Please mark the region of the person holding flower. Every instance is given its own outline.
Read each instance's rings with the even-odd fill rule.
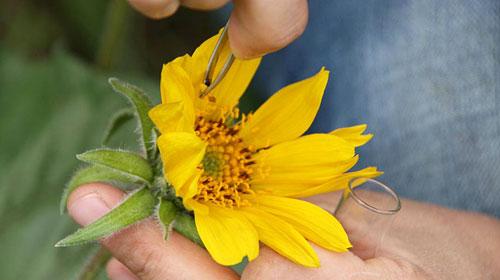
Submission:
[[[242,275],[243,279],[492,279],[500,277],[500,268],[496,263],[500,250],[500,222],[495,218],[476,213],[449,209],[409,200],[403,202],[404,207],[386,239],[382,255],[364,260],[348,249],[350,244],[332,218],[311,204],[288,197],[305,197],[321,194],[308,199],[324,209],[332,210],[333,194],[324,194],[330,187],[324,189],[287,182],[276,188],[276,182],[296,175],[302,178],[309,176],[321,187],[334,178],[325,179],[326,172],[339,171],[335,178],[351,178],[346,171],[355,164],[354,149],[370,140],[363,133],[364,127],[354,127],[336,130],[324,135],[300,136],[309,128],[318,110],[329,73],[322,69],[316,76],[282,89],[244,122],[230,126],[226,117],[239,115],[233,108],[258,66],[258,57],[283,48],[302,34],[308,21],[308,3],[304,0],[284,1],[241,0],[233,2],[234,8],[228,27],[231,50],[238,59],[234,78],[229,75],[227,89],[232,89],[231,95],[213,92],[214,100],[197,98],[200,85],[201,61],[205,61],[215,42],[206,41],[193,55],[181,57],[164,66],[162,77],[162,104],[150,111],[149,115],[161,132],[158,144],[165,167],[165,175],[183,201],[186,208],[194,211],[198,229],[208,252],[173,231],[165,243],[161,229],[153,220],[147,220],[99,241],[114,255],[106,268],[111,279],[237,279],[237,275],[227,266],[246,255],[251,260]],[[110,185],[94,183],[79,187],[70,196],[67,204],[70,215],[82,226],[88,225],[112,209],[123,200],[124,192]],[[136,9],[155,19],[172,15],[181,4],[191,8],[213,9],[225,4],[228,0],[128,0]],[[335,154],[336,161],[326,157],[319,163],[307,165],[307,157],[299,153],[312,147],[298,142],[320,143],[324,147],[343,147],[322,153]],[[273,174],[285,157],[279,153],[279,149],[296,150],[301,159],[295,167]],[[229,231],[224,238],[217,238],[226,231],[216,231],[213,226],[224,220],[222,227],[234,228],[250,234],[244,237],[248,242],[235,243],[228,247],[215,242],[233,241],[230,235],[238,235],[238,230]],[[313,216],[309,221],[306,214],[288,218],[276,205],[287,204]],[[300,237],[289,233],[284,240],[277,241],[275,231],[285,231],[290,224],[300,233]],[[358,171],[363,177],[374,177],[381,174],[373,167]],[[500,199],[498,183],[494,181],[489,195]],[[272,109],[296,114],[269,117]],[[497,199],[489,214],[500,215]],[[482,96],[491,98],[495,91],[485,88]],[[344,9],[324,2],[324,13],[330,11],[325,7]],[[235,190],[222,189],[221,184],[236,186]],[[321,169],[328,164],[335,164],[337,169]],[[207,219],[205,213],[217,213],[221,214]],[[420,9],[411,14],[418,21]],[[498,133],[490,140],[500,143]],[[360,240],[350,240],[355,249]],[[258,239],[267,245],[259,248]],[[284,164],[292,164],[294,160],[286,159]],[[284,218],[271,220],[274,214]],[[298,99],[301,106],[292,107]],[[224,178],[216,183],[212,178]],[[242,205],[249,211],[239,211]],[[329,146],[326,142],[338,141]],[[214,209],[206,205],[218,205]],[[328,43],[321,41],[322,48]],[[219,250],[231,247],[230,251]]]

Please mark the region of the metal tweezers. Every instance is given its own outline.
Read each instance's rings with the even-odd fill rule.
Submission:
[[[207,87],[204,91],[200,93],[200,98],[202,98],[208,94],[216,85],[220,83],[229,70],[235,59],[235,58],[231,51],[222,69],[217,76],[213,79],[214,74],[216,65],[220,54],[225,44],[229,43],[227,29],[229,21],[225,26],[222,32],[210,57],[206,70],[203,82]]]

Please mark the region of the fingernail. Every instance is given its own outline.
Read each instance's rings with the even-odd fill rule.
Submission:
[[[71,217],[78,223],[83,226],[86,226],[91,223],[95,221],[111,210],[110,209],[97,193],[91,193],[84,196],[75,202],[69,207],[68,211]]]

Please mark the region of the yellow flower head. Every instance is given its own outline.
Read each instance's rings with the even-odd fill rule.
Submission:
[[[246,255],[250,261],[258,256],[259,240],[287,258],[299,264],[311,267],[319,267],[319,259],[306,239],[332,251],[346,251],[351,245],[345,232],[339,222],[328,212],[310,203],[295,199],[345,188],[352,177],[374,177],[382,174],[373,167],[350,173],[344,173],[356,164],[355,148],[370,140],[371,135],[362,135],[365,125],[339,129],[327,134],[316,134],[301,136],[310,126],[319,108],[329,73],[323,69],[313,77],[290,85],[278,91],[252,115],[241,115],[235,106],[251,80],[261,60],[236,60],[222,82],[203,98],[198,97],[205,88],[203,78],[208,61],[220,34],[205,41],[191,56],[185,55],[163,66],[161,80],[162,103],[148,113],[162,134],[157,140],[164,165],[165,179],[174,187],[177,196],[182,197],[185,207],[193,211],[198,232],[209,253],[219,263],[225,265],[238,264]],[[226,57],[230,50],[226,45],[221,57]],[[216,66],[215,74],[222,68],[223,62]]]

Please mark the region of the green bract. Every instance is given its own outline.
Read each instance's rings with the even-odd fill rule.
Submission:
[[[156,197],[145,187],[134,193],[120,205],[93,223],[60,241],[56,245],[56,247],[62,247],[86,243],[97,239],[134,223],[152,215],[157,201]]]
[[[126,151],[118,151],[106,149],[96,149],[98,150],[93,150],[77,155],[77,158],[85,162],[93,164],[100,165],[110,168],[117,172],[120,172],[144,181],[146,183],[152,183],[153,177],[153,171],[147,160],[132,152]]]
[[[197,244],[203,246],[196,230],[192,214],[188,213],[175,196],[175,190],[164,181],[162,162],[158,159],[159,153],[156,144],[157,130],[147,114],[153,104],[139,88],[110,77],[109,82],[115,91],[122,93],[131,103],[131,108],[126,108],[116,113],[113,117],[103,139],[103,145],[108,145],[109,141],[122,125],[135,117],[137,121],[140,142],[142,150],[137,153],[120,149],[100,148],[77,155],[78,159],[88,164],[78,171],[69,182],[61,200],[61,213],[63,213],[69,196],[74,189],[80,185],[93,182],[117,182],[126,183],[136,190],[117,207],[93,223],[58,242],[55,246],[62,247],[76,245],[90,242],[124,228],[145,218],[153,216],[159,220],[164,229],[166,239],[170,231],[174,229]]]
[[[175,219],[177,214],[177,209],[173,202],[171,201],[166,200],[162,198],[160,201],[158,211],[158,218],[163,226],[165,230],[165,239],[167,239],[169,231],[171,230],[172,223]]]
[[[135,108],[138,120],[138,127],[141,132],[141,136],[140,141],[144,148],[148,159],[154,160],[158,152],[156,145],[156,139],[155,126],[148,116],[148,111],[152,108],[152,103],[142,90],[134,86],[111,77],[108,81],[109,81],[114,90],[125,95]]]
[[[63,214],[66,208],[66,204],[70,193],[77,187],[84,184],[94,182],[119,182],[137,184],[141,183],[141,180],[134,176],[124,172],[120,172],[113,169],[98,165],[93,165],[79,170],[73,177],[68,184],[68,185],[64,192],[63,196],[61,200],[60,207],[61,214]]]

